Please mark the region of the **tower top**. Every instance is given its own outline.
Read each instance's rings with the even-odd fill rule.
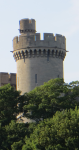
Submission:
[[[19,30],[21,34],[23,33],[32,32],[30,33],[35,33],[36,31],[36,21],[34,19],[30,19],[26,18],[27,19],[23,19],[19,21],[20,29]]]

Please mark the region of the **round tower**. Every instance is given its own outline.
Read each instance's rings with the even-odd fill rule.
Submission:
[[[13,55],[15,60],[17,64],[17,90],[23,91],[22,92],[22,94],[26,92],[28,92],[32,90],[37,86],[39,86],[51,79],[54,78],[63,78],[63,61],[65,57],[66,53],[66,39],[64,36],[57,34],[54,37],[53,33],[44,33],[44,40],[41,40],[40,37],[40,33],[36,33],[36,22],[34,19],[28,20],[30,19],[23,19],[19,21],[20,25],[20,30],[19,28],[20,33],[19,37],[14,37],[13,42]]]

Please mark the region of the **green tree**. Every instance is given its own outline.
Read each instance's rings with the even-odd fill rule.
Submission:
[[[17,126],[18,127],[19,126],[19,128],[17,128],[17,135],[18,135],[16,139],[17,140],[12,140],[14,141],[12,145],[10,144],[11,145],[11,149],[14,150],[22,150],[22,147],[25,143],[25,137],[26,135],[28,139],[30,137],[30,133],[31,135],[36,127],[36,123],[31,123],[29,124],[22,124]],[[14,135],[13,133],[14,137],[16,137],[15,130],[13,131],[15,132]],[[20,130],[21,130],[21,131],[20,132]],[[19,132],[19,133],[18,134],[18,132]],[[11,137],[10,136],[10,138],[11,138]],[[10,141],[10,140],[9,139],[9,141]]]
[[[45,119],[45,120],[40,122],[36,127],[32,134],[31,133],[30,138],[26,138],[28,137],[26,135],[25,142],[27,144],[23,145],[22,150],[78,150],[79,148],[79,108],[78,110],[76,106],[75,110],[70,109],[69,111],[65,110],[61,112],[58,111],[53,117],[54,118],[49,119]]]
[[[53,79],[41,86],[36,88],[30,92],[23,95],[22,94],[21,96],[19,91],[14,90],[14,88],[10,86],[10,84],[4,86],[0,88],[0,126],[0,150],[12,150],[16,149],[29,150],[61,150],[59,149],[65,150],[63,149],[69,150],[73,149],[75,150],[79,149],[78,145],[79,137],[78,138],[79,130],[79,110],[77,110],[78,105],[79,107],[79,102],[76,100],[79,100],[79,85],[78,81],[70,83],[71,84],[65,84],[63,80],[64,79]],[[26,124],[20,123],[16,123],[16,115],[21,112],[24,112],[24,115],[29,118],[35,119],[37,123]],[[77,106],[75,110],[74,111],[75,106]],[[72,108],[72,110],[69,109]]]
[[[23,123],[16,123],[16,121],[12,120],[10,124],[9,122],[9,125],[7,125],[4,127],[0,127],[0,150],[22,150],[22,146],[23,146],[25,142],[24,141],[25,136],[27,135],[27,137],[30,137],[30,134],[32,134],[35,127],[36,127],[36,123],[30,123],[32,124],[25,123],[27,124]]]
[[[19,150],[21,149],[21,147],[24,143],[23,138],[24,140],[25,135],[27,135],[28,137],[29,133],[28,127],[29,125],[28,124],[20,123],[16,123],[16,121],[10,121],[12,122],[8,124],[10,125],[6,125],[5,128],[7,135],[6,141],[8,149],[10,150],[11,148],[11,144],[12,146],[12,150],[15,148],[13,147],[17,147],[15,149],[18,147]]]
[[[20,98],[21,96],[20,97],[20,92],[15,90],[14,89],[10,84],[7,84],[7,85],[0,87],[0,122],[2,126],[5,125],[9,124],[11,120],[16,120],[16,116],[20,111],[21,110],[22,111],[23,100],[25,99]],[[19,103],[20,107],[18,105]]]
[[[64,79],[56,78],[58,79],[53,79],[49,81],[43,85],[39,87],[37,87],[26,95],[27,102],[24,106],[24,110],[25,114],[26,117],[31,118],[37,121],[41,120],[41,118],[43,119],[52,117],[56,112],[56,111],[60,111],[64,109],[68,109],[72,108],[74,109],[76,105],[79,105],[79,103],[76,99],[79,95],[79,86],[76,86],[72,88],[72,84],[65,84],[63,80]],[[28,114],[27,112],[28,109]]]
[[[1,127],[1,124],[0,126],[0,150],[6,150],[6,145],[7,145],[5,141],[6,141],[7,134],[6,133],[5,127]],[[8,149],[7,148],[7,150],[8,150]]]
[[[11,145],[11,149],[14,150],[22,150],[23,142],[21,139],[20,141],[16,142],[15,142]]]

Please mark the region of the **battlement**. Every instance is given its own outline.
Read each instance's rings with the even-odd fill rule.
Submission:
[[[60,58],[64,60],[66,53],[66,40],[65,36],[59,35],[61,34],[56,34],[55,37],[53,33],[44,33],[43,35],[44,39],[42,41],[41,38],[41,34],[39,33],[35,33],[36,29],[36,25],[35,27],[36,21],[34,19],[28,20],[30,19],[23,19],[21,20],[20,21],[20,31],[21,35],[14,37],[13,42],[13,55],[15,59],[15,61],[19,60],[20,59],[24,59],[28,57],[45,56],[49,55],[50,57],[53,56],[51,57],[56,57]]]
[[[41,40],[41,34],[39,33],[35,33],[32,35],[27,34],[23,35],[25,34],[19,36],[18,38],[18,36],[14,37],[13,42],[13,50],[16,51],[14,50],[26,49],[28,47],[32,48],[32,47],[36,48],[39,47],[43,48],[41,47],[56,48],[60,48],[66,50],[66,40],[65,36],[63,36],[59,34],[56,34],[54,37],[53,33],[44,33],[44,40]]]
[[[21,34],[29,32],[35,33],[36,31],[36,21],[33,19],[23,19],[19,21],[20,29],[19,30]]]
[[[6,84],[10,83],[12,87],[13,86],[15,89],[16,87],[16,73],[10,73],[10,74],[6,72],[0,72],[0,86],[2,86]]]

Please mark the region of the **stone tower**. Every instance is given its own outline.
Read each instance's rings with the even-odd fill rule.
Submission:
[[[17,64],[17,90],[23,91],[22,92],[22,94],[26,92],[28,92],[35,88],[37,86],[39,86],[51,79],[59,77],[59,78],[63,78],[63,61],[65,57],[66,53],[66,38],[63,36],[59,34],[56,34],[56,36],[53,35],[53,33],[44,33],[44,40],[41,40],[40,37],[40,33],[36,33],[36,21],[33,19],[21,19],[19,23],[20,27],[19,32],[20,30],[20,36],[18,37],[19,36],[14,37],[13,42],[13,55],[15,60]]]

